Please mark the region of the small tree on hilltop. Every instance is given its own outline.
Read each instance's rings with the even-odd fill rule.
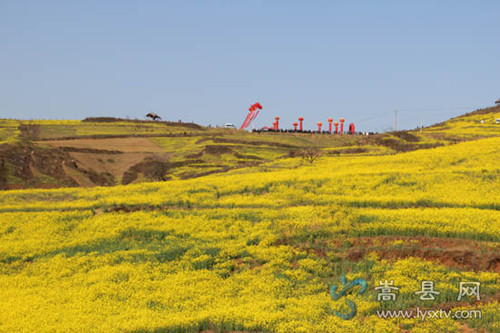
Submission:
[[[161,120],[162,118],[158,115],[155,113],[151,112],[147,114],[146,117],[150,118],[154,121]]]

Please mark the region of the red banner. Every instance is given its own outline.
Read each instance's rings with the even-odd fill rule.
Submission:
[[[262,108],[261,104],[257,102],[251,106],[250,105],[249,112],[240,128],[241,129],[247,128],[253,121],[257,116],[259,112]]]
[[[249,112],[243,123],[240,128],[241,129],[248,127],[252,121],[255,117],[255,113],[257,113],[256,111],[252,111],[250,112]]]

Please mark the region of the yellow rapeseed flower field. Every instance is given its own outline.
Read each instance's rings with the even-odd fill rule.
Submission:
[[[256,332],[460,332],[464,327],[492,332],[499,329],[500,307],[497,296],[500,279],[498,261],[500,233],[499,192],[500,138],[495,137],[436,148],[386,156],[323,157],[313,165],[303,165],[292,159],[280,161],[281,168],[249,168],[193,179],[102,188],[0,191],[0,332],[213,332],[237,331]],[[480,310],[482,319],[420,318],[379,318],[380,309],[414,310],[418,307],[424,309]],[[368,291],[357,295],[358,286],[336,301],[329,295],[332,284],[342,287],[341,275],[348,280],[365,279]],[[398,288],[394,302],[383,302],[377,299],[379,282],[391,279]],[[466,296],[458,302],[459,282],[480,282],[481,300]],[[433,302],[419,300],[415,293],[429,279],[440,293]],[[346,300],[354,302],[358,313],[347,321],[334,314],[350,312]],[[454,261],[456,253],[470,258],[470,262]]]

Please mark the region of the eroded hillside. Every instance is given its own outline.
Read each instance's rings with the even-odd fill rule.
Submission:
[[[192,123],[140,121],[110,118],[89,118],[82,121],[74,120],[44,120],[36,121],[0,120],[0,189],[109,186],[123,184],[193,178],[248,167],[277,168],[281,159],[292,157],[300,160],[309,148],[321,154],[340,157],[366,155],[384,155],[437,147],[475,139],[498,135],[498,125],[494,121],[500,117],[500,106],[476,111],[418,131],[402,131],[372,135],[339,135],[300,133],[277,133],[269,132],[257,133],[235,130],[203,127]]]

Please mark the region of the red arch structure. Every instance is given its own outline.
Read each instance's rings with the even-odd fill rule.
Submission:
[[[355,130],[355,128],[354,123],[350,123],[349,128],[349,132],[350,134],[354,134]]]

